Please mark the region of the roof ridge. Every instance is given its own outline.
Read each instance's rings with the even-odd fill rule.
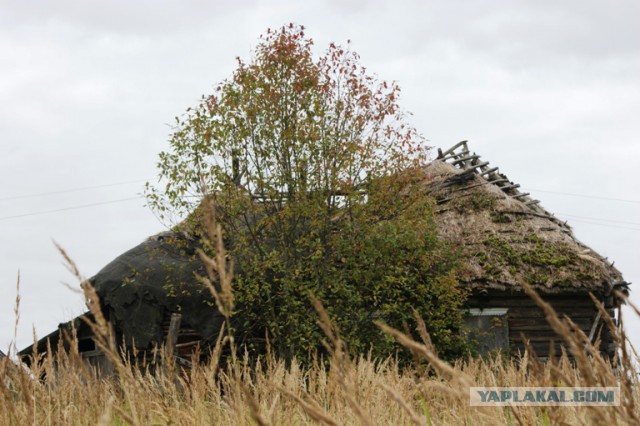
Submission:
[[[489,167],[490,162],[481,160],[479,155],[469,150],[467,140],[462,140],[444,152],[439,147],[437,160],[450,164],[460,170],[473,173],[500,189],[504,194],[523,203],[529,210],[538,215],[542,215],[568,231],[572,234],[571,228],[566,221],[562,221],[541,206],[539,200],[532,198],[528,192],[519,192],[520,185],[513,182],[503,173],[499,172],[499,167]]]
[[[513,182],[496,167],[491,166],[488,161],[484,161],[478,154],[469,150],[468,141],[464,140],[446,150],[438,149],[438,154],[433,163],[435,174],[441,179],[429,179],[425,182],[427,193],[433,192],[437,206],[461,197],[456,197],[457,192],[479,187],[489,188],[495,197],[495,192],[503,195],[494,213],[501,213],[517,215],[526,215],[531,222],[528,232],[555,231],[564,236],[550,236],[548,240],[550,244],[568,244],[572,252],[584,263],[594,267],[600,275],[592,277],[603,282],[583,283],[579,285],[597,285],[607,283],[609,292],[614,288],[625,290],[627,284],[620,273],[609,260],[578,239],[566,221],[561,220],[540,205],[538,200],[532,198],[530,194],[519,190],[520,185]],[[463,204],[438,210],[445,218],[442,223],[448,238],[481,239],[470,243],[475,244],[479,241],[484,244],[480,236],[473,234],[497,225],[485,224],[483,220],[488,220],[492,223],[505,223],[492,217],[478,217],[466,222],[455,214],[463,215],[470,205],[470,215],[493,208],[480,204]],[[475,268],[482,266],[472,259],[470,265]],[[584,280],[575,276],[571,279],[577,282]],[[477,230],[471,230],[471,226],[476,226]],[[530,268],[538,267],[531,263]],[[539,228],[535,231],[532,224]],[[545,224],[540,219],[550,222]]]

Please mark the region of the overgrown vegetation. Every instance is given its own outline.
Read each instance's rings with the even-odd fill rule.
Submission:
[[[91,286],[83,285],[88,305],[96,320],[90,324],[96,335],[96,343],[114,366],[115,375],[99,376],[82,359],[73,336],[70,353],[52,348],[45,354],[34,353],[31,372],[17,366],[8,358],[0,360],[0,424],[60,424],[137,425],[162,424],[188,425],[199,424],[265,425],[314,424],[336,425],[351,424],[477,425],[598,424],[634,425],[640,422],[638,378],[634,365],[638,361],[623,332],[615,326],[603,308],[599,307],[620,349],[620,357],[610,363],[570,319],[562,319],[529,288],[524,288],[544,311],[551,326],[564,340],[574,361],[570,362],[565,352],[543,364],[529,351],[521,359],[467,359],[451,364],[438,357],[423,321],[416,317],[418,341],[404,333],[379,323],[384,332],[410,350],[415,357],[414,366],[401,368],[394,356],[376,360],[351,354],[347,349],[340,332],[318,300],[313,303],[320,327],[328,343],[328,363],[312,357],[312,362],[304,367],[295,359],[288,363],[272,354],[253,360],[238,354],[232,336],[224,328],[207,364],[194,363],[190,370],[177,366],[169,350],[161,349],[157,369],[141,369],[123,361],[113,344],[107,322],[101,314],[97,297]],[[469,387],[474,386],[620,386],[621,405],[602,407],[469,407]],[[210,287],[222,312],[228,313],[233,301],[224,250],[220,243],[220,228],[213,228],[219,256],[205,259],[215,277],[222,273],[222,287]],[[232,351],[232,360],[221,367],[220,356],[225,346]],[[77,268],[70,262],[72,271],[81,279]]]
[[[264,353],[265,334],[277,356],[303,359],[322,345],[309,297],[312,293],[327,307],[330,317],[339,325],[352,351],[385,357],[399,347],[372,324],[377,319],[397,327],[416,325],[410,307],[415,307],[428,324],[440,353],[450,358],[465,352],[465,341],[457,331],[462,322],[458,309],[466,297],[453,278],[456,254],[437,240],[431,201],[422,194],[408,189],[428,157],[424,139],[408,123],[398,103],[399,87],[394,83],[380,82],[363,68],[355,51],[333,44],[317,59],[312,53],[312,41],[299,26],[290,25],[263,35],[250,62],[239,59],[236,71],[177,122],[168,150],[159,156],[160,185],[147,185],[148,201],[163,218],[190,215],[180,228],[197,237],[202,235],[199,202],[206,193],[213,201],[234,266],[236,306],[233,323],[237,337],[257,353]]]
[[[551,282],[556,285],[563,285],[566,278],[560,273],[567,270],[578,279],[588,283],[594,279],[589,270],[583,265],[574,249],[564,244],[556,242],[550,242],[531,232],[522,236],[507,235],[503,236],[493,234],[481,241],[482,249],[472,253],[488,276],[499,281],[506,270],[511,276],[520,275],[530,284],[535,284]]]

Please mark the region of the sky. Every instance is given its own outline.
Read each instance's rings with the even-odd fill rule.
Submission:
[[[78,282],[65,267],[54,241],[66,250],[86,278],[92,276],[118,255],[165,228],[140,198],[145,180],[155,182],[158,153],[167,148],[172,121],[233,72],[237,55],[247,60],[261,33],[291,22],[304,25],[319,54],[331,42],[345,44],[350,39],[364,66],[383,80],[396,80],[402,88],[401,106],[412,113],[411,121],[433,146],[446,148],[461,140],[539,200],[544,208],[569,221],[577,238],[614,262],[628,282],[640,284],[640,138],[640,3],[635,0],[569,0],[549,2],[513,0],[403,1],[366,0],[282,1],[237,0],[232,2],[195,0],[169,1],[0,1],[0,349],[5,351],[13,340],[19,349],[55,330],[58,324],[84,312],[82,297],[63,284],[78,288]],[[640,348],[640,322],[627,308],[623,313],[632,342]],[[18,273],[20,302],[17,338],[14,333]],[[640,306],[640,290],[632,287],[631,300]]]

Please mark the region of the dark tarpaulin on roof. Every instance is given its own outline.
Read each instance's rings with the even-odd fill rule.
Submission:
[[[154,343],[161,343],[163,339],[163,318],[171,312],[181,312],[183,324],[199,332],[206,342],[212,342],[217,335],[224,319],[215,306],[214,300],[206,286],[197,280],[196,275],[206,276],[206,271],[196,251],[197,242],[175,232],[167,232],[147,240],[116,258],[96,274],[91,280],[101,301],[102,305],[115,321],[116,329],[122,333],[128,345],[135,343],[136,348],[147,348]]]

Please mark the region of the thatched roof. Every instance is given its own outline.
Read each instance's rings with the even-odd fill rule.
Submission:
[[[519,191],[519,185],[512,182],[495,167],[491,167],[477,155],[469,151],[465,140],[445,152],[439,151],[439,157],[426,168],[426,177],[423,183],[427,188],[427,192],[436,199],[436,220],[440,236],[445,240],[459,247],[462,252],[463,265],[460,278],[462,283],[475,289],[520,290],[524,281],[543,293],[588,292],[608,294],[613,287],[627,288],[622,275],[610,262],[576,239],[570,227],[540,206],[538,201]]]

